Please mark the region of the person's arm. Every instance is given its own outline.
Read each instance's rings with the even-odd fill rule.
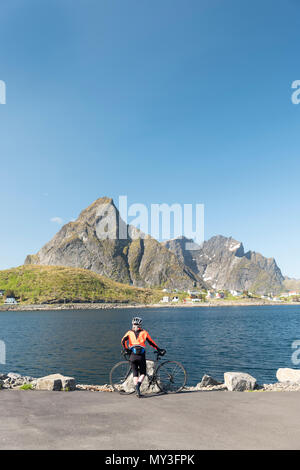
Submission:
[[[153,341],[148,332],[147,331],[147,335],[146,339],[149,344],[154,348],[157,350],[161,350],[160,349],[157,344]]]
[[[129,338],[128,333],[126,333],[123,337],[121,341],[122,346],[124,350],[128,349],[127,346],[127,344],[126,344]]]

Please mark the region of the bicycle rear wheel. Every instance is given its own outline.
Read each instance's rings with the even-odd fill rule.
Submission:
[[[157,380],[157,384],[161,391],[168,393],[176,393],[182,390],[186,383],[187,378],[187,374],[182,364],[176,361],[166,361],[161,363],[156,372]]]
[[[131,366],[128,361],[121,361],[112,368],[110,372],[110,383],[114,390],[115,391],[121,394],[125,394],[125,395],[134,393],[135,389],[132,373]]]

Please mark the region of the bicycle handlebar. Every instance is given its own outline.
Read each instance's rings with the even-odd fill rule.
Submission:
[[[166,350],[162,349],[164,350],[157,351],[159,350],[154,351],[154,354],[157,354],[157,357],[162,356],[164,356],[166,354]]]
[[[157,351],[159,350],[155,350],[154,353],[155,354],[158,356],[156,357],[163,356],[165,355],[167,351],[163,349],[164,350]],[[124,357],[128,356],[132,353],[124,350],[123,351],[122,349],[121,353]]]

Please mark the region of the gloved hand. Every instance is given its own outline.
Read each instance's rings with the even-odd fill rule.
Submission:
[[[165,355],[166,351],[165,349],[158,348],[158,350],[161,355]]]
[[[131,354],[131,350],[127,348],[125,350],[126,355],[127,354]]]

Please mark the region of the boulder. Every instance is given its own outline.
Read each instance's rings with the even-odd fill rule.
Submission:
[[[76,386],[75,379],[72,377],[67,377],[60,374],[52,374],[47,376],[37,379],[36,384],[36,390],[48,390],[52,391],[69,390],[75,390]]]
[[[256,379],[250,375],[246,373],[238,372],[227,372],[225,373],[224,374],[224,379],[225,385],[229,391],[239,391],[252,390],[255,388],[256,384]]]
[[[147,393],[156,393],[160,392],[160,391],[159,387],[155,384],[154,384],[149,387],[149,381],[147,375],[146,375],[140,390],[142,394]],[[133,378],[133,374],[131,373],[128,377],[126,381],[122,384],[122,390],[126,392],[131,392],[134,387]],[[150,360],[146,360],[147,368],[147,374],[152,375],[154,371],[154,361]]]
[[[210,376],[205,374],[202,378],[201,382],[198,384],[200,388],[201,387],[206,387],[220,385],[220,383],[218,382]]]
[[[7,374],[7,378],[8,376],[9,378],[14,380],[19,379],[22,377],[21,374],[10,372]]]
[[[299,382],[300,384],[300,369],[283,368],[279,368],[277,371],[276,376],[278,381],[281,382],[288,382],[295,383]]]

